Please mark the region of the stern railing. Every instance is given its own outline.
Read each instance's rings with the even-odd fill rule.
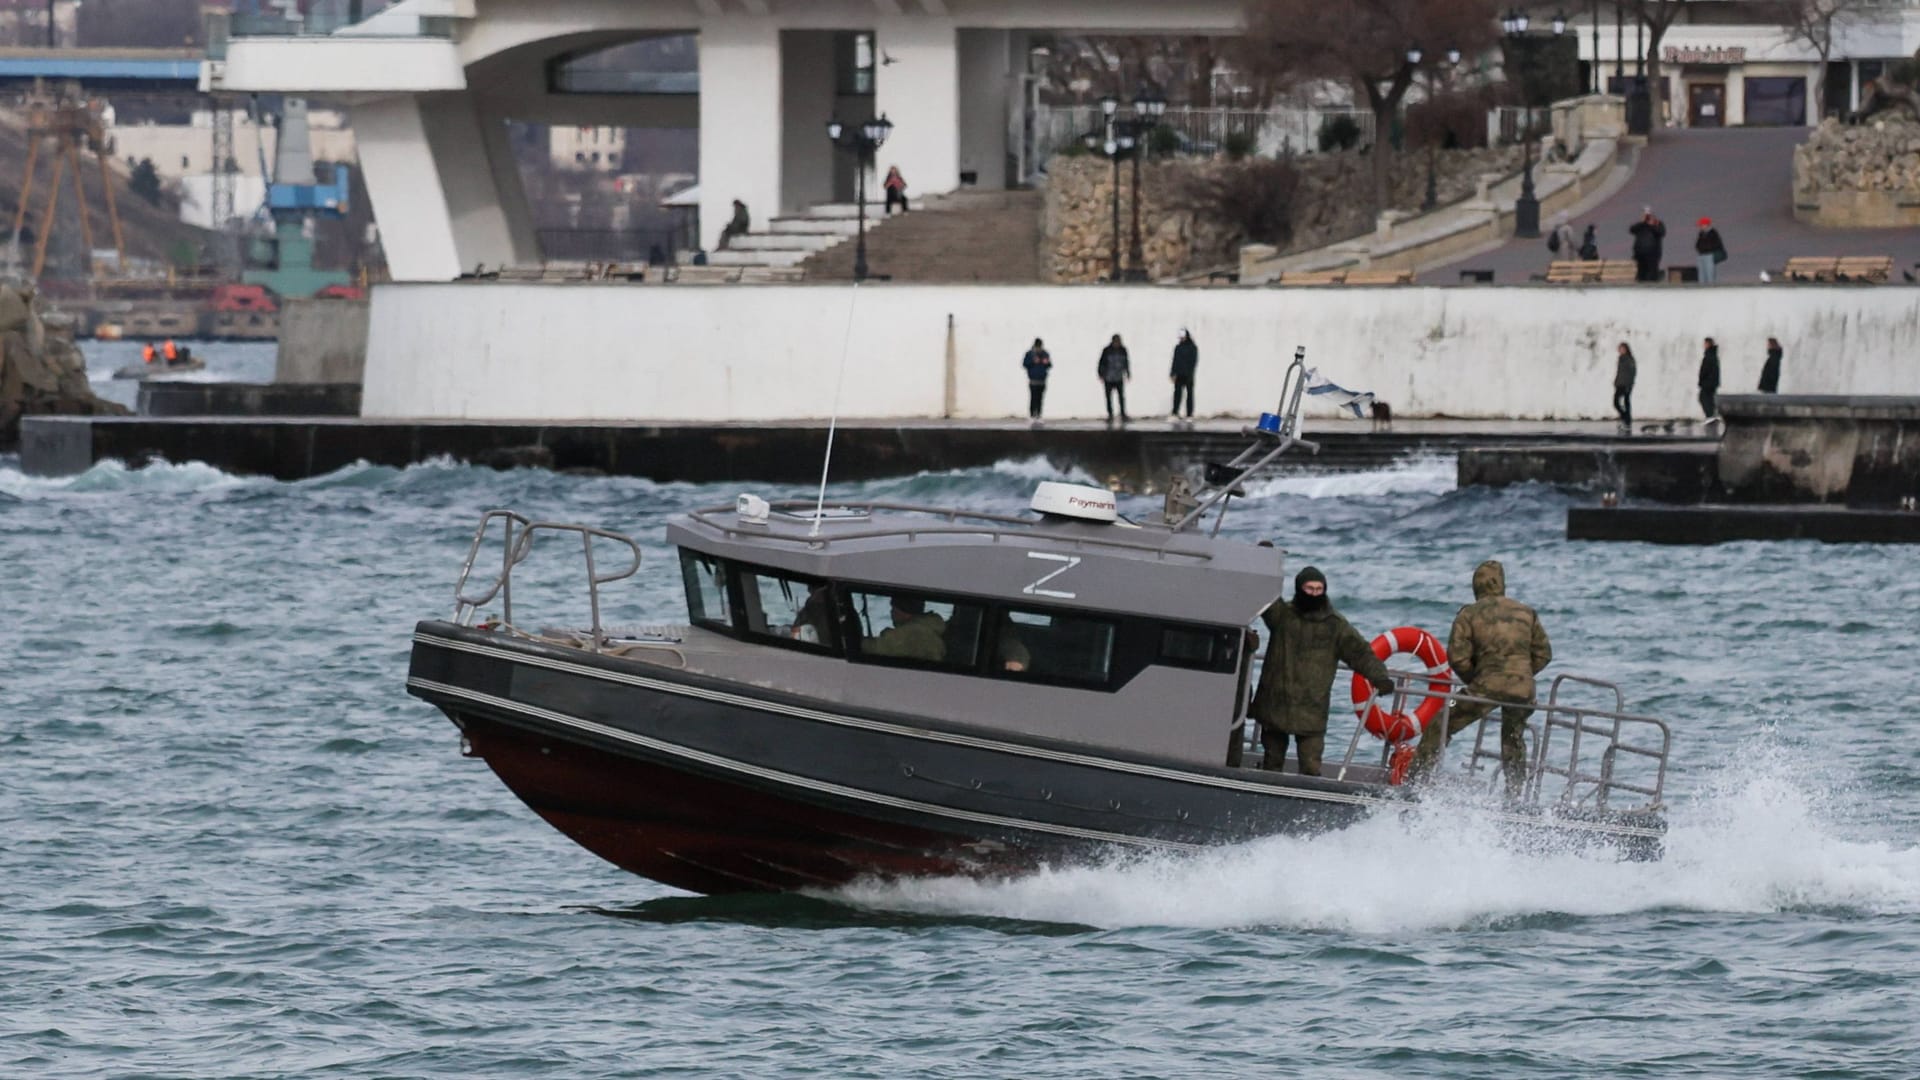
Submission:
[[[510,510],[495,509],[484,512],[477,527],[455,587],[456,604],[452,621],[460,626],[469,626],[477,611],[498,597],[501,603],[501,622],[508,630],[518,632],[513,619],[512,588],[513,570],[530,556],[535,535],[542,532],[578,535],[581,539],[588,586],[591,622],[588,632],[594,652],[604,651],[608,636],[601,619],[600,587],[634,576],[641,567],[642,555],[639,544],[629,536],[592,526],[533,520]],[[500,572],[480,590],[469,593],[469,583],[494,521],[501,522],[502,556]],[[594,551],[594,540],[602,539],[625,545],[631,557],[624,569],[600,573]]]

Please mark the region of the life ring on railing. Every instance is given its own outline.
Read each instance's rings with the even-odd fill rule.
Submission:
[[[1368,680],[1356,672],[1352,682],[1352,698],[1357,714],[1368,732],[1391,743],[1407,742],[1418,737],[1445,705],[1451,674],[1445,649],[1434,635],[1420,628],[1399,627],[1378,636],[1370,644],[1374,653],[1382,662],[1397,654],[1411,654],[1425,666],[1427,675],[1435,677],[1428,685],[1429,693],[1411,713],[1387,711],[1387,703],[1377,699]]]

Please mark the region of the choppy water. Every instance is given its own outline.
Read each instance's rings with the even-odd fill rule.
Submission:
[[[677,618],[676,578],[658,538],[664,516],[735,490],[427,465],[402,471],[362,466],[299,484],[237,479],[197,465],[31,480],[0,458],[0,1077],[1152,1076],[1797,1076],[1905,1078],[1920,1074],[1920,850],[1915,847],[1920,750],[1909,703],[1920,553],[1908,548],[1745,543],[1697,550],[1565,543],[1562,496],[1541,489],[1453,492],[1446,462],[1347,477],[1293,477],[1263,484],[1228,523],[1241,536],[1272,536],[1330,573],[1336,601],[1366,632],[1407,621],[1443,630],[1481,557],[1504,557],[1514,592],[1540,607],[1564,665],[1622,679],[1678,728],[1670,855],[1657,865],[1516,852],[1485,841],[1457,806],[1308,841],[1276,839],[1192,858],[1066,869],[1012,882],[935,881],[861,887],[830,897],[709,900],[675,893],[605,866],[533,818],[476,762],[459,758],[452,726],[402,690],[412,621],[449,611],[451,579],[478,511],[501,504],[626,528],[648,539],[649,563],[613,622]],[[952,500],[1011,510],[1047,465],[1019,464],[842,489],[843,494]]]

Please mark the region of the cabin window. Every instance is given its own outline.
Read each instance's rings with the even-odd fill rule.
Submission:
[[[849,640],[860,658],[891,663],[970,669],[976,666],[984,608],[979,605],[906,590],[881,592],[861,589],[846,592],[859,635]]]
[[[1171,666],[1214,671],[1232,671],[1237,658],[1233,632],[1216,629],[1172,626],[1163,626],[1160,630],[1159,663]]]
[[[1110,620],[1057,612],[1007,610],[997,630],[995,649],[998,669],[1017,677],[1046,681],[1105,686],[1112,677],[1117,625]]]
[[[731,611],[723,561],[709,555],[683,550],[681,556],[690,619],[694,624],[727,629],[731,628]]]
[[[740,627],[749,634],[775,638],[783,643],[817,647],[824,650],[836,650],[838,635],[834,628],[833,603],[828,583],[817,579],[785,574],[777,571],[743,567],[739,571],[740,585]]]

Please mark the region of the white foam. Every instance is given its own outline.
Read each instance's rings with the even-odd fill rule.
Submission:
[[[1382,469],[1340,473],[1295,474],[1256,481],[1246,486],[1248,498],[1258,499],[1281,495],[1291,495],[1317,499],[1412,494],[1443,494],[1455,490],[1457,482],[1456,461],[1451,457],[1420,457],[1406,460]]]
[[[1744,764],[1672,814],[1666,858],[1654,863],[1626,863],[1600,852],[1536,853],[1503,844],[1489,831],[1475,826],[1475,808],[1437,801],[1402,813],[1385,813],[1341,832],[1310,838],[1277,837],[1190,856],[1158,856],[1100,866],[1054,869],[1011,880],[942,879],[856,885],[838,895],[860,905],[936,914],[998,917],[1107,927],[1166,926],[1216,928],[1268,925],[1386,935],[1482,926],[1502,919],[1547,913],[1598,917],[1668,909],[1746,913],[1829,906],[1874,913],[1920,913],[1920,849],[1844,838],[1823,821],[1820,796],[1794,781],[1785,761],[1763,754],[1758,766]]]
[[[234,475],[199,461],[179,464],[159,462],[135,470],[117,459],[107,459],[96,463],[84,472],[70,476],[52,477],[30,476],[11,466],[0,467],[0,490],[23,499],[45,497],[62,494],[93,494],[123,492],[189,492],[243,486],[248,484],[267,482]]]

